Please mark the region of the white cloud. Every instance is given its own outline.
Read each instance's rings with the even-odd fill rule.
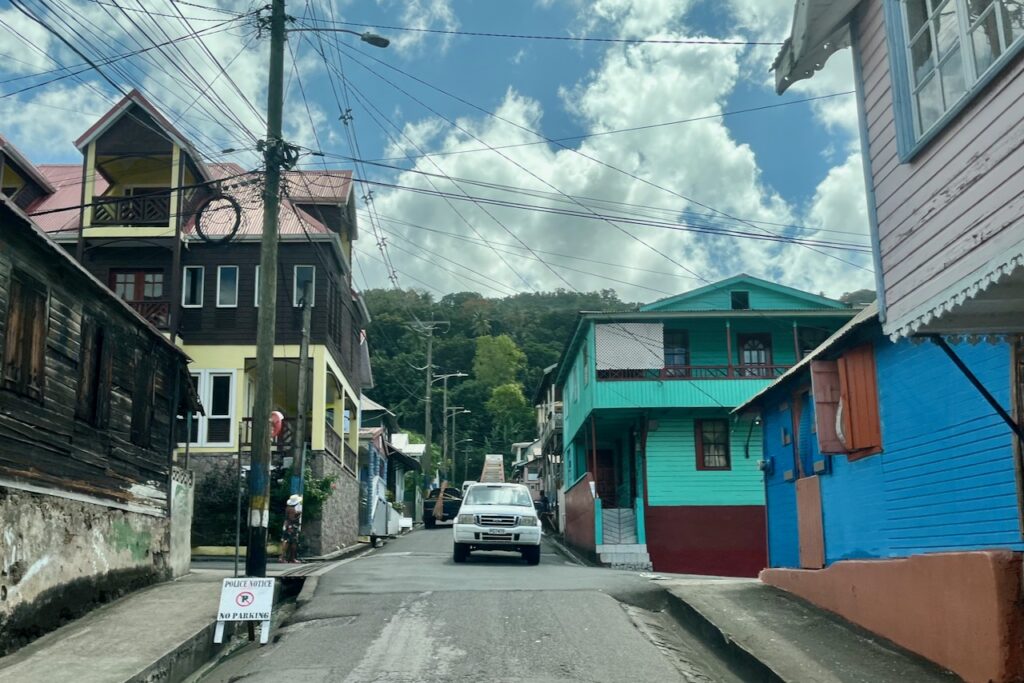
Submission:
[[[587,219],[454,202],[472,229],[442,200],[398,191],[378,193],[375,207],[382,216],[465,236],[469,242],[419,228],[382,223],[392,246],[452,256],[479,274],[446,263],[443,267],[462,273],[463,279],[393,251],[395,265],[410,274],[401,283],[415,287],[410,275],[433,283],[440,289],[481,289],[480,278],[496,287],[523,290],[523,278],[536,288],[566,287],[563,277],[579,290],[614,286],[625,298],[648,300],[742,271],[833,295],[868,284],[864,271],[802,247],[752,239],[741,239]],[[513,193],[434,180],[439,189],[532,204],[547,210],[581,208],[557,192],[602,200],[583,202],[597,211],[764,234],[784,230],[766,223],[808,223],[809,232],[788,230],[805,238],[824,239],[833,235],[813,231],[833,224],[856,230],[863,225],[863,188],[858,186],[853,154],[825,177],[806,211],[790,205],[763,183],[754,150],[736,141],[720,118],[675,127],[596,137],[583,141],[576,152],[547,145],[517,147],[497,153],[479,152],[439,157],[436,162],[448,175],[527,189]],[[679,49],[654,44],[611,47],[594,71],[562,92],[563,103],[586,131],[598,131],[719,113],[744,71],[743,52],[714,46]],[[627,34],[689,35],[681,21],[687,3],[602,0],[591,8]],[[468,117],[457,123],[493,146],[536,142],[534,135],[495,119]],[[540,129],[543,113],[539,103],[509,89],[496,114],[528,129]],[[432,150],[445,153],[477,148],[481,143],[462,133],[441,130],[435,118],[422,123],[430,133],[425,139]],[[556,276],[516,240],[538,250],[621,265],[625,267],[583,262],[547,253],[539,255],[562,275]],[[430,188],[422,176],[404,172],[396,181],[401,185]],[[433,163],[420,159],[414,169],[436,174]],[[491,242],[499,253],[482,244],[474,230]],[[379,274],[372,260],[363,264]],[[726,219],[724,214],[756,223]],[[858,191],[862,206],[855,210]]]
[[[393,8],[401,5],[402,11],[400,16],[401,26],[420,30],[397,32],[395,36],[390,36],[393,50],[406,55],[415,54],[426,45],[431,34],[427,30],[441,30],[450,31],[457,30],[460,24],[449,0],[403,0],[399,3],[389,0],[387,4]],[[450,44],[451,35],[442,35],[439,40],[430,42],[432,49],[439,49],[443,53]],[[384,0],[378,0],[379,4]]]

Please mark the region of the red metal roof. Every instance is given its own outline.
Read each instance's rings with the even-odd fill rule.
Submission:
[[[48,234],[68,230],[77,232],[81,219],[81,212],[83,169],[82,164],[44,164],[36,167],[55,189],[53,194],[42,197],[28,207],[27,213],[35,214],[65,207],[75,207],[70,209],[54,213],[45,213],[33,216],[34,223]],[[108,182],[97,173],[95,189],[98,195],[108,188]]]

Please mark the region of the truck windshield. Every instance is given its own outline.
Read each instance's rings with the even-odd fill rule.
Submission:
[[[525,489],[517,487],[487,486],[477,486],[470,488],[465,500],[466,505],[506,505],[532,507],[533,503],[531,496]]]

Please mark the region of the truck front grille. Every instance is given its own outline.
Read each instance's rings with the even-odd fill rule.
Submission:
[[[480,526],[493,527],[514,527],[517,523],[517,517],[513,515],[489,515],[481,514],[476,516],[476,524]]]

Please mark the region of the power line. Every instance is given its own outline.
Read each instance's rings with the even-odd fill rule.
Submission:
[[[326,23],[375,29],[379,30],[493,38],[531,40],[633,44],[692,45],[753,46],[782,46],[782,42],[707,39],[639,39],[582,36],[568,36],[533,34],[516,34],[492,32],[468,31],[380,25],[341,21],[323,22]]]
[[[515,127],[609,169],[684,200],[732,220],[740,220],[728,213],[620,168],[579,150],[555,141],[541,133],[497,114],[402,70],[372,55],[366,55],[345,45],[339,45],[353,52],[366,56],[378,63],[433,90],[481,112],[490,117]],[[492,146],[428,105],[353,57],[353,61],[377,77],[390,85],[455,128],[493,150]],[[511,158],[499,151],[494,150],[501,157],[532,176],[555,191],[567,197],[561,190],[539,177]],[[872,270],[853,262],[809,246],[811,250],[867,272]],[[671,260],[684,269],[690,270],[677,261]],[[759,226],[749,223],[752,228],[763,230]],[[622,230],[620,226],[608,221],[610,225]]]
[[[647,130],[721,118],[734,115],[756,112],[850,95],[856,92],[851,90],[812,97],[790,100],[783,102],[727,111],[718,113],[670,121],[576,135],[551,138],[553,142],[563,142],[588,139],[603,136]],[[526,142],[458,150],[431,152],[423,155],[417,154],[400,157],[386,157],[364,160],[365,163],[396,161],[419,158],[424,156],[439,157],[533,146],[549,144],[549,140],[538,140],[531,142]]]

